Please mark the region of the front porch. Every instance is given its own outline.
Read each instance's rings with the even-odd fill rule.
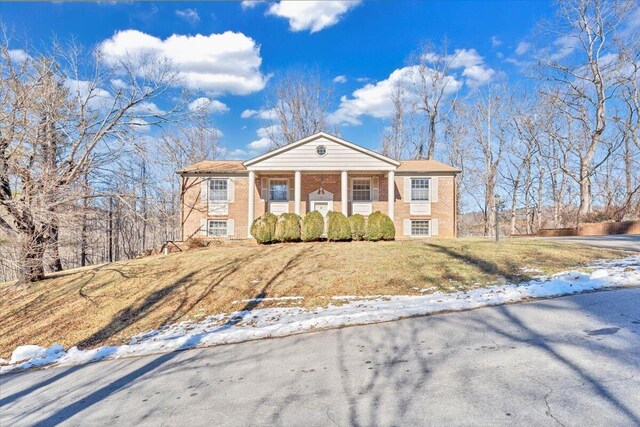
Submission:
[[[329,211],[340,211],[346,216],[356,214],[368,215],[378,210],[387,213],[393,220],[396,196],[395,173],[389,170],[325,171],[292,170],[288,171],[269,171],[249,170],[248,195],[248,225],[256,218],[256,211],[273,213],[277,215],[290,212],[303,216],[308,212],[318,210],[324,215]],[[257,203],[264,204],[256,209]]]

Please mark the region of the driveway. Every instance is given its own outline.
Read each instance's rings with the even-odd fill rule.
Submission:
[[[404,320],[175,353],[30,372],[0,378],[0,425],[189,425],[525,425],[640,425],[640,288],[633,288]]]
[[[562,237],[555,237],[545,238],[543,239],[563,242],[584,244],[592,246],[606,248],[640,252],[640,235],[612,235],[608,236],[584,236]]]

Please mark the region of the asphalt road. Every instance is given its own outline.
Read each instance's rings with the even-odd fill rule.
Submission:
[[[640,252],[640,235],[611,235],[609,236],[584,236],[562,237],[545,238],[545,239],[563,242],[584,244],[592,246],[606,248]]]
[[[403,320],[382,324],[340,329],[296,336],[166,354],[30,372],[0,378],[0,426],[65,424],[70,425],[323,425],[638,425],[640,420],[640,288],[634,288]]]

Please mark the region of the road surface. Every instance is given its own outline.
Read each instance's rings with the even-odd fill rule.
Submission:
[[[0,377],[0,426],[41,425],[203,425],[532,425],[640,425],[640,288],[633,288],[411,319],[182,352],[37,371]]]
[[[612,235],[608,236],[582,236],[560,237],[544,238],[550,240],[571,243],[575,243],[584,244],[592,246],[606,248],[640,252],[640,235]]]

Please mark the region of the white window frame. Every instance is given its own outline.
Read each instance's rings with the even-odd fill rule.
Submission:
[[[288,202],[289,200],[289,179],[287,178],[270,178],[268,181],[268,196],[270,201],[277,202]],[[273,181],[279,181],[284,183],[286,187],[285,194],[285,199],[273,199],[271,186]]]
[[[410,177],[410,201],[418,203],[431,203],[431,191],[432,183],[430,177]],[[414,199],[414,195],[413,191],[414,191],[413,185],[414,181],[419,181],[418,180],[427,181],[427,199]],[[424,186],[423,188],[418,188],[415,190],[425,190]]]
[[[207,222],[207,236],[210,237],[228,237],[228,221],[226,220],[210,219]],[[216,227],[212,227],[211,224],[214,223],[219,223],[224,224],[224,228],[220,227],[221,226]],[[212,229],[220,231],[223,230],[223,234],[212,234]]]
[[[419,219],[412,219],[410,220],[411,224],[411,231],[410,236],[415,237],[431,237],[432,235],[432,227],[431,220]],[[427,234],[414,234],[414,223],[416,223],[417,222],[423,222],[427,223],[427,230],[428,230]]]
[[[209,202],[219,203],[228,201],[229,193],[229,178],[210,178],[209,181],[208,196]],[[220,192],[224,191],[224,198],[214,199],[213,197],[216,193],[220,193]],[[214,188],[217,182],[220,183],[224,182],[224,190]]]
[[[366,203],[370,203],[372,200],[372,181],[370,177],[369,178],[365,177],[366,178],[353,177],[351,181],[351,194],[352,202],[356,203],[361,202]],[[369,195],[368,199],[356,199],[355,195],[356,191],[355,187],[356,181],[368,181],[369,189]],[[365,191],[363,190],[356,190],[359,191]]]

